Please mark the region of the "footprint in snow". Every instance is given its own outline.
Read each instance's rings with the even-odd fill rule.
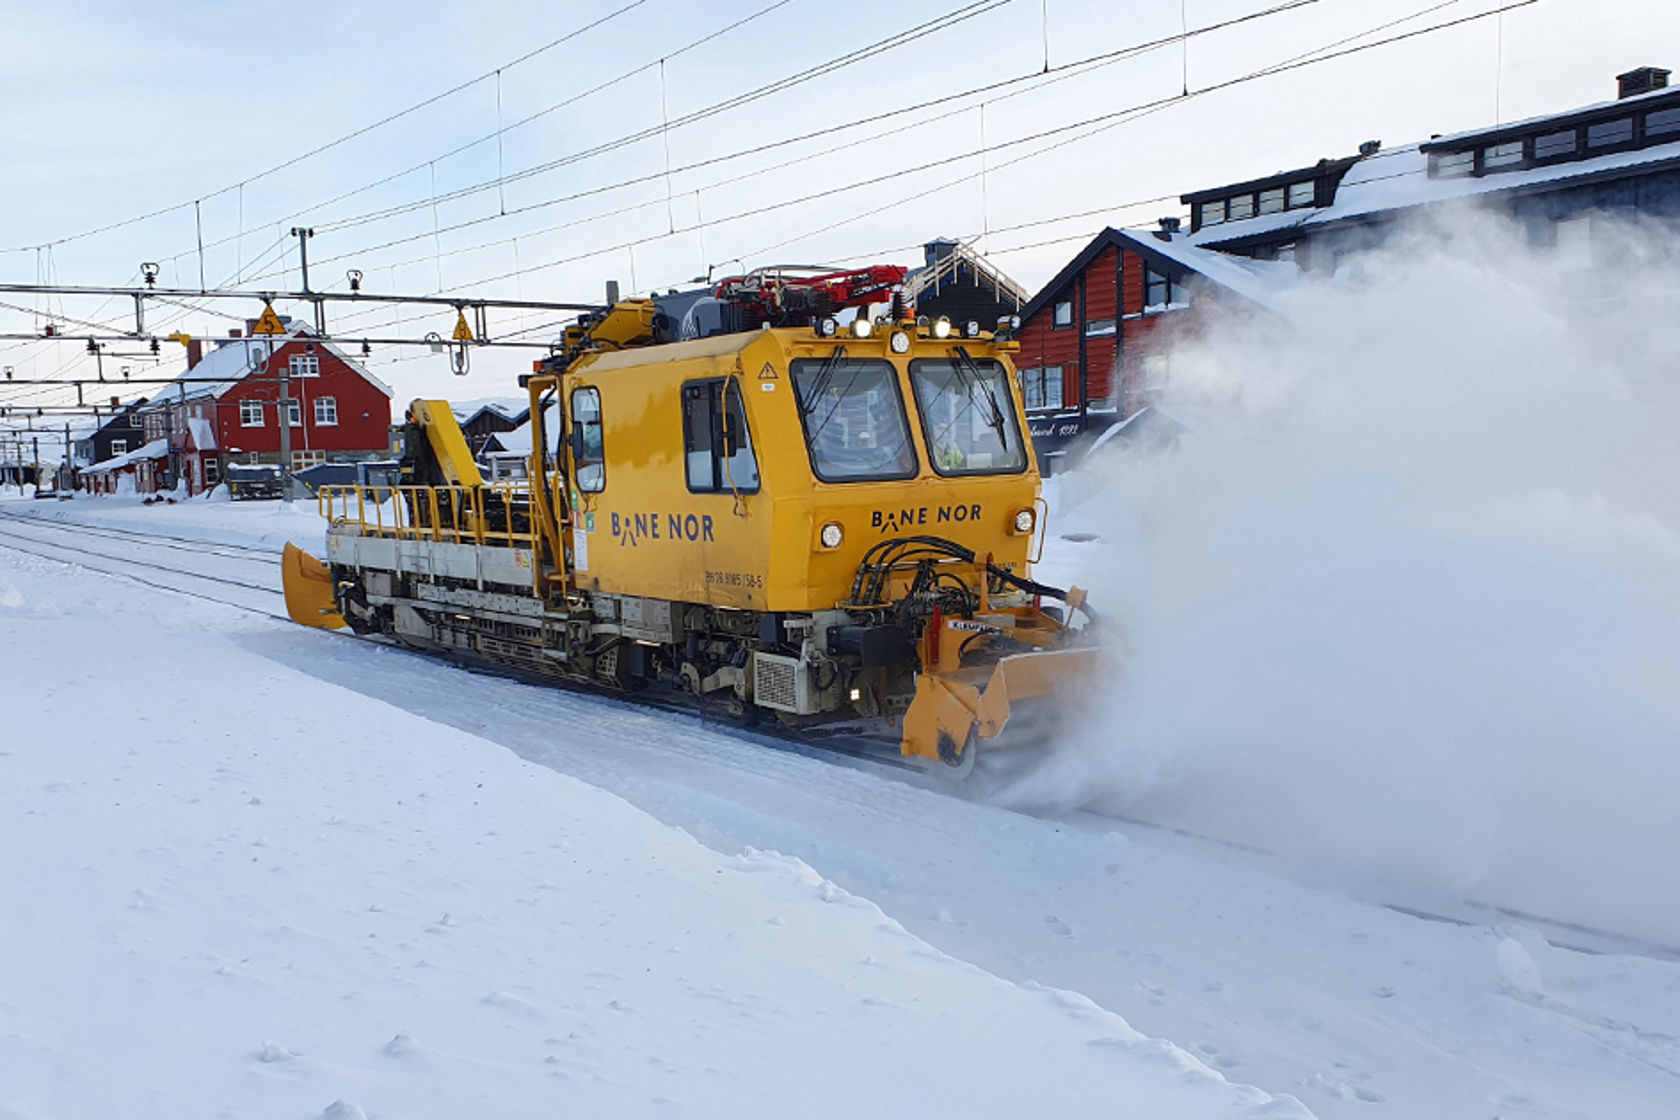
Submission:
[[[325,1108],[322,1113],[323,1120],[368,1120],[365,1111],[355,1103],[342,1099],[337,1099]]]
[[[419,1047],[416,1041],[411,1035],[404,1033],[398,1033],[383,1047],[385,1055],[395,1057],[404,1057],[418,1052]]]
[[[1054,915],[1046,915],[1043,922],[1051,932],[1061,936],[1072,936],[1073,931],[1069,925]]]

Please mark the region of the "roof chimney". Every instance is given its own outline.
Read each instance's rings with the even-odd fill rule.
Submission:
[[[1382,147],[1382,142],[1379,140],[1368,140],[1359,144],[1358,151],[1359,155],[1364,158],[1368,158],[1378,153]]]
[[[186,345],[187,368],[189,371],[195,367],[202,361],[203,355],[202,341],[198,339],[190,339]]]
[[[1618,86],[1618,99],[1623,99],[1666,88],[1671,71],[1654,67],[1642,67],[1617,76]]]
[[[1160,231],[1169,235],[1178,233],[1181,227],[1181,220],[1178,216],[1160,217],[1159,223]]]

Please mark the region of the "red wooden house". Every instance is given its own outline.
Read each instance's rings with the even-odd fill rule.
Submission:
[[[196,343],[188,347],[188,366],[175,386],[160,392],[147,412],[147,436],[167,435],[171,453],[170,484],[183,483],[192,494],[214,486],[228,463],[280,463],[281,453],[279,397],[282,370],[287,375],[291,465],[295,471],[322,463],[386,457],[390,452],[391,390],[335,344],[297,330],[282,336],[247,336],[240,330],[205,354]]]
[[[1166,386],[1170,366],[1168,340],[1192,332],[1207,308],[1232,298],[1263,304],[1296,276],[1294,265],[1240,259],[1190,244],[1175,220],[1167,219],[1159,230],[1104,229],[1021,310],[1020,350],[1015,356],[1034,444],[1047,470],[1086,432],[1096,432],[1131,418],[1153,404]]]

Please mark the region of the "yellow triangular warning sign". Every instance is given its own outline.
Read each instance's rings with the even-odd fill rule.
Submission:
[[[458,320],[452,338],[457,341],[473,341],[475,337],[468,324],[463,311],[458,311]]]
[[[772,363],[766,362],[758,376],[759,380],[763,381],[778,380],[778,375]]]
[[[270,304],[265,304],[265,310],[250,330],[253,335],[280,335],[286,333],[285,327]]]

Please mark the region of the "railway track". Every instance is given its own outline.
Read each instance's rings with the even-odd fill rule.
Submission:
[[[163,557],[196,554],[218,561],[262,565],[261,582],[277,584],[279,550],[212,542],[0,511],[0,548],[72,565],[151,588],[225,606],[267,619],[290,623],[281,589],[246,578],[187,569],[161,562]],[[864,767],[888,776],[934,786],[923,767],[902,759],[891,746],[870,738],[843,732],[814,738],[763,725],[743,727],[690,705],[656,698],[609,694],[546,679],[455,660],[454,665],[476,675],[517,681],[661,712],[672,720],[763,747],[831,763]],[[1421,905],[1371,899],[1372,904],[1424,921],[1478,929],[1520,924],[1537,930],[1556,948],[1597,955],[1626,954],[1680,962],[1680,946],[1472,899],[1456,904]],[[1121,824],[1190,843],[1207,851],[1264,864],[1278,860],[1277,852],[1231,839],[1137,817],[1080,812],[1053,818],[1061,823],[1104,831]],[[369,644],[434,662],[438,658],[377,638],[358,637],[346,631],[322,632],[326,637]],[[99,551],[89,539],[110,544],[118,551]],[[149,560],[131,554],[154,549]],[[221,588],[240,588],[238,598]],[[137,573],[136,567],[162,576]]]
[[[0,511],[0,546],[35,557],[62,562],[151,587],[286,621],[283,594],[279,585],[277,552],[242,546],[220,545],[161,535],[155,540],[145,533]],[[203,557],[195,566],[182,566],[187,556]],[[229,589],[210,594],[206,585]]]

